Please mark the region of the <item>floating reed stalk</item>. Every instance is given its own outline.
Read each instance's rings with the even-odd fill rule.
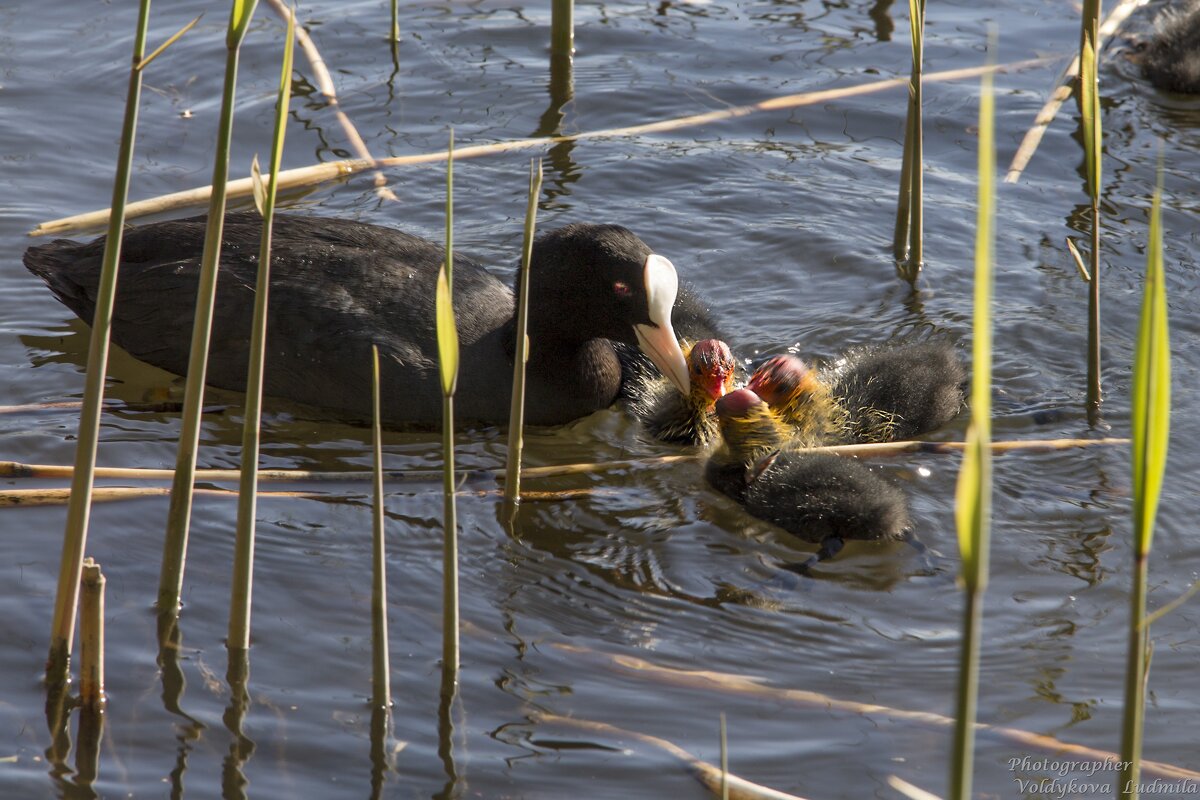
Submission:
[[[543,178],[541,159],[531,161],[529,191],[518,286],[512,396],[510,411],[505,487],[506,502],[515,504],[520,491],[521,464],[523,444],[525,377],[529,346],[527,331],[528,317],[529,273],[539,197]]]
[[[351,147],[359,159],[372,165],[376,163],[355,125],[341,108],[335,85],[329,70],[314,42],[303,27],[295,27],[295,13],[281,0],[265,0],[271,9],[294,30],[294,35],[312,70],[314,83],[325,98],[327,105],[331,108]],[[381,199],[394,201],[398,199],[387,185],[387,179],[381,170],[376,170],[374,177],[376,193]]]
[[[721,775],[720,786],[720,795],[723,800],[729,800],[728,746],[726,716],[724,712],[721,712],[719,717],[720,725],[720,771]]]
[[[923,138],[922,105],[923,45],[925,0],[909,0],[912,60],[898,208],[894,237],[894,253],[898,268],[907,280],[914,282],[921,269],[923,260]]]
[[[1080,58],[1077,53],[1060,76],[1057,87],[1035,118],[1034,124],[1026,134],[1013,158],[1005,178],[1005,183],[1014,183],[1018,180],[1034,154],[1048,126],[1055,118],[1063,103],[1072,95],[1080,70]],[[1114,33],[1136,8],[1146,4],[1150,0],[1121,0],[1112,10],[1099,28],[1097,50],[1103,49],[1105,40]]]
[[[1084,0],[1080,36],[1080,89],[1079,98],[1088,188],[1091,204],[1091,239],[1088,319],[1087,392],[1087,412],[1090,425],[1098,424],[1101,399],[1100,366],[1100,253],[1100,214],[1102,125],[1101,125],[1098,82],[1098,36],[1100,0]]]
[[[574,52],[574,25],[573,20],[574,0],[551,0],[551,53],[554,58],[572,59]]]
[[[104,601],[105,579],[98,564],[92,558],[86,558],[82,566],[81,637],[80,704],[85,711],[98,714],[103,711],[106,702],[104,674]]]
[[[532,716],[531,721],[538,724],[550,724],[619,739],[631,739],[660,750],[680,760],[693,776],[710,792],[720,796],[727,787],[728,797],[734,800],[805,800],[800,797],[756,784],[735,775],[725,775],[720,768],[699,758],[668,740],[604,723],[538,712]]]
[[[206,371],[223,229],[228,166],[239,51],[258,0],[234,0],[226,37],[227,52],[223,93],[213,174],[213,190],[210,200],[187,375],[182,423],[166,530],[157,605],[160,614],[171,620],[178,613],[190,520]]]
[[[454,156],[461,160],[593,139],[626,138],[705,125],[767,111],[783,110],[867,95],[907,86],[909,78],[894,78],[853,86],[775,97],[751,104],[631,126],[559,136],[533,138],[470,146],[456,150]],[[295,189],[341,179],[375,167],[399,167],[441,162],[448,158],[447,150],[430,153],[374,159],[349,159],[288,170],[280,173],[279,184],[281,190]],[[212,187],[206,186],[127,204],[126,215],[130,217],[161,213],[204,204],[209,200]],[[110,210],[103,209],[45,222],[29,232],[30,236],[57,235],[105,225]],[[1013,71],[1045,65],[1049,59],[1031,59],[999,66],[990,65],[943,71],[923,75],[923,84],[977,78],[986,72]],[[252,183],[249,177],[228,182],[226,190],[229,197],[244,197],[252,194]]]
[[[286,130],[287,110],[290,102],[294,35],[294,17],[289,14],[275,114],[269,176],[264,186],[255,157],[251,174],[257,177],[255,197],[258,209],[263,218],[256,283],[245,400],[242,447],[242,466],[240,479],[227,649],[249,649],[256,511],[258,463],[259,459],[267,319],[269,299],[273,221],[277,190],[277,180]]]
[[[143,59],[147,35],[150,0],[141,0],[139,11],[112,197],[112,205],[89,345],[83,404],[79,423],[71,495],[66,520],[47,664],[46,682],[52,693],[64,691],[69,679],[69,666],[75,623],[81,572],[86,544],[111,330],[112,317],[131,169],[143,71],[139,67]]]
[[[391,705],[388,633],[387,628],[387,595],[385,529],[385,501],[383,488],[381,404],[379,351],[377,345],[372,345],[373,462],[374,471],[372,562],[372,599],[371,603],[373,671],[372,690],[373,704],[376,709],[386,709]]]
[[[1151,213],[1144,292],[1133,369],[1132,426],[1133,431],[1132,476],[1134,499],[1134,563],[1127,657],[1121,754],[1120,797],[1138,798],[1147,666],[1149,654],[1149,626],[1144,624],[1148,563],[1165,469],[1169,439],[1171,374],[1169,331],[1164,269],[1161,203],[1163,172],[1160,159],[1157,184]]]
[[[444,557],[443,626],[443,691],[451,690],[456,687],[459,664],[459,615],[457,522],[455,494],[454,443],[454,421],[453,402],[458,372],[459,348],[453,304],[453,133],[451,129],[448,151],[446,181],[446,229],[445,260],[438,274],[436,298],[436,327],[439,357],[438,361],[443,393],[443,429]]]
[[[963,626],[950,787],[950,797],[960,800],[971,798],[983,597],[988,579],[992,482],[991,471],[990,428],[992,360],[992,269],[995,154],[994,141],[994,94],[991,74],[983,77],[980,95],[978,154],[978,203],[975,260],[971,416],[956,492],[956,519],[962,562],[961,577],[965,590]],[[996,35],[994,27],[989,35],[989,58],[995,59]]]
[[[848,700],[809,690],[772,687],[764,677],[706,670],[689,670],[666,667],[635,656],[611,654],[568,643],[550,643],[542,645],[561,652],[590,658],[594,664],[611,670],[623,677],[635,681],[650,681],[673,688],[699,692],[709,697],[725,694],[758,699],[776,709],[783,706],[818,711],[825,720],[833,711],[862,716],[875,724],[901,722],[941,729],[952,727],[956,720],[940,714]],[[1060,757],[1105,762],[1109,770],[1115,770],[1119,757],[1117,753],[1065,742],[1051,736],[1014,728],[975,723],[976,730],[1003,741],[1015,744],[1024,750],[1035,750]],[[1144,770],[1167,780],[1200,781],[1200,771],[1162,762],[1142,761]]]
[[[617,469],[646,468],[702,461],[704,455],[670,455],[656,457],[534,467],[521,469],[522,480],[592,473]],[[860,457],[876,457],[918,453],[943,455],[961,452],[967,444],[963,442],[903,441],[899,442],[825,446],[800,449],[806,452],[819,452]],[[1119,446],[1131,443],[1128,438],[1099,438],[1093,439],[1020,440],[989,442],[989,448],[993,453],[1026,452],[1047,452],[1097,446]],[[259,482],[356,482],[373,480],[374,474],[370,469],[334,472],[299,470],[258,470]],[[71,478],[73,467],[0,461],[0,478]],[[171,480],[175,472],[169,469],[125,468],[97,467],[95,473],[96,478],[128,480]],[[441,470],[386,470],[384,478],[397,481],[431,481],[442,477]],[[237,481],[241,471],[232,469],[200,469],[195,472],[199,481]],[[472,470],[457,472],[456,479],[461,482],[476,478],[501,477],[499,470]]]

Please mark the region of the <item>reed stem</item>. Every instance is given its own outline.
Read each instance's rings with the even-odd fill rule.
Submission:
[[[371,603],[373,668],[372,695],[373,707],[386,709],[391,706],[389,651],[387,620],[387,592],[385,526],[385,500],[383,488],[383,471],[379,350],[377,345],[372,346],[373,463],[374,469],[372,563],[372,599]]]
[[[181,595],[192,504],[192,492],[198,450],[203,398],[223,229],[229,156],[240,46],[258,0],[235,0],[226,37],[227,51],[223,91],[210,201],[187,374],[182,422],[168,516],[157,602],[159,613],[175,616],[178,612]]]
[[[141,0],[127,88],[126,102],[111,201],[112,205],[89,344],[83,403],[79,422],[70,500],[68,506],[46,668],[46,680],[52,691],[62,691],[69,680],[70,660],[82,566],[86,547],[112,321],[125,216],[139,108],[143,73],[140,67],[146,47],[150,0]]]
[[[573,20],[574,0],[551,0],[551,57],[571,59],[575,51],[574,44],[574,24]]]
[[[105,659],[104,608],[105,578],[98,564],[88,557],[82,567],[81,638],[80,703],[84,710],[94,713],[102,712],[106,703],[104,668]]]
[[[1130,620],[1128,636],[1124,694],[1125,700],[1125,710],[1123,717],[1121,747],[1121,768],[1119,776],[1118,798],[1138,798],[1137,786],[1140,779],[1143,732],[1146,670],[1146,656],[1149,640],[1149,627],[1140,624],[1146,613],[1146,590],[1148,579],[1148,553],[1135,553],[1130,603]]]
[[[264,188],[260,183],[261,198],[260,209],[263,219],[255,293],[255,302],[249,346],[250,352],[245,398],[242,447],[242,467],[240,476],[229,626],[227,648],[245,650],[249,649],[258,479],[267,322],[269,304],[273,221],[277,190],[277,177],[282,156],[291,86],[294,39],[294,17],[289,14],[275,114],[269,177]]]
[[[512,394],[510,413],[505,484],[505,498],[508,503],[515,505],[519,496],[523,445],[524,406],[526,369],[529,347],[528,334],[528,311],[529,273],[537,212],[543,177],[541,160],[531,161],[529,192],[518,286]]]

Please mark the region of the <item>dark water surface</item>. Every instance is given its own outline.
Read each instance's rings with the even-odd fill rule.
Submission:
[[[441,500],[437,483],[393,485],[388,501],[395,756],[382,793],[393,797],[705,797],[671,757],[625,739],[533,721],[536,711],[605,722],[664,738],[715,762],[719,712],[728,715],[732,769],[747,779],[814,798],[892,797],[890,773],[940,793],[946,786],[949,730],[674,683],[614,667],[612,657],[632,656],[665,668],[736,673],[849,701],[952,714],[961,608],[952,504],[958,458],[926,455],[883,459],[877,467],[908,490],[920,538],[938,553],[931,568],[907,548],[852,547],[798,589],[772,586],[769,563],[809,552],[703,485],[699,466],[650,467],[539,481],[529,489],[594,488],[586,498],[526,505],[518,542],[505,533],[494,496],[462,497],[463,699],[452,762],[462,781],[450,790],[437,735]],[[928,327],[969,339],[975,192],[977,81],[927,87],[927,270],[913,293],[888,262],[905,102],[898,91],[631,139],[584,142],[550,151],[540,224],[547,227],[584,219],[629,225],[707,296],[743,357],[792,350],[815,358]],[[161,497],[95,506],[88,549],[107,573],[109,712],[95,793],[104,797],[358,798],[370,795],[369,508],[362,485],[320,486],[332,502],[265,498],[260,502],[247,758],[238,772],[226,723],[225,636],[235,504],[219,497],[197,499],[185,591],[182,714],[164,706],[152,611],[167,503]],[[1131,537],[1128,451],[1106,448],[998,457],[991,583],[987,597],[978,718],[1109,751],[1119,746]],[[0,11],[0,404],[32,404],[80,398],[88,331],[19,262],[37,222],[108,205],[134,20],[134,3],[8,1]],[[574,99],[561,110],[563,132],[606,129],[908,73],[907,10],[886,3],[748,2],[580,3]],[[1197,578],[1198,371],[1196,175],[1200,173],[1200,101],[1157,93],[1140,81],[1116,41],[1102,75],[1106,145],[1103,247],[1105,429],[1128,435],[1130,362],[1140,298],[1149,201],[1160,146],[1166,161],[1165,223],[1176,391],[1170,463],[1151,566],[1151,609],[1172,600]],[[547,88],[548,10],[493,2],[406,4],[397,66],[385,45],[385,2],[308,3],[299,11],[334,73],[343,106],[377,156],[442,150],[451,124],[461,146],[552,132],[559,110]],[[1083,416],[1086,294],[1062,242],[1087,230],[1075,116],[1069,105],[1018,185],[999,187],[995,351],[997,439],[1093,436]],[[0,508],[0,796],[18,798],[90,795],[49,765],[41,686],[65,508]],[[206,19],[148,69],[132,194],[138,199],[208,183],[221,79],[226,3],[156,3],[150,40],[157,43],[202,10]],[[931,71],[981,64],[987,24],[999,24],[1002,62],[1067,53],[1078,41],[1076,11],[1065,0],[930,3],[926,55]],[[1193,602],[1155,624],[1144,755],[1200,769],[1198,606]],[[519,246],[529,153],[476,159],[457,166],[456,245],[510,274]],[[388,173],[401,203],[380,205],[365,174],[288,201],[290,209],[394,225],[441,239],[442,168],[429,166]],[[267,154],[282,25],[262,6],[244,47],[231,171],[244,176],[254,153]],[[275,411],[264,425],[264,463],[274,468],[357,469],[370,464],[368,431]],[[528,436],[531,463],[551,464],[647,457],[679,451],[647,441],[620,410]],[[169,467],[174,463],[177,415],[127,412],[106,416],[99,460],[111,466]],[[72,409],[0,413],[0,460],[71,464],[77,421]],[[1006,164],[1061,69],[1061,61],[997,79],[999,163]],[[325,102],[312,91],[294,100],[285,168],[341,158],[348,145]],[[991,797],[1057,796],[1017,784],[1056,773],[1009,761],[1044,754],[981,734],[976,787]],[[204,425],[201,466],[236,466],[241,422],[237,396],[217,395],[233,406]],[[110,397],[132,402],[174,380],[119,353],[112,358]],[[390,468],[436,468],[441,450],[435,435],[388,434],[384,459]],[[503,436],[485,429],[460,436],[460,464],[488,468],[502,464]],[[965,417],[933,438],[961,439]],[[4,489],[64,483],[4,480]],[[1114,774],[1062,778],[1112,783]]]

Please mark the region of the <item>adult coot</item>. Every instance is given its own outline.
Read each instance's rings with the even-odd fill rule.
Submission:
[[[654,437],[662,441],[684,444],[703,445],[713,441],[718,434],[714,403],[733,388],[737,367],[737,363],[727,344],[717,339],[706,339],[685,349],[691,389],[685,394],[680,391],[662,378],[647,387],[641,397],[631,399],[630,407]]]
[[[371,415],[371,344],[380,346],[384,422],[389,424],[434,423],[442,416],[434,312],[436,276],[445,251],[430,241],[388,228],[340,219],[278,215],[274,224],[265,393],[365,419]],[[639,347],[683,393],[689,390],[687,369],[670,321],[679,283],[674,267],[627,229],[613,225],[573,224],[541,235],[534,244],[531,267],[526,420],[532,424],[559,424],[611,405],[621,385],[621,366],[613,343]],[[124,234],[113,330],[114,341],[134,356],[179,375],[186,372],[206,216],[139,226]],[[514,335],[514,292],[475,262],[456,253],[454,264],[454,304],[460,341],[460,373],[455,403],[459,420],[500,423],[508,419]],[[229,213],[226,220],[207,378],[211,385],[243,391],[262,220],[255,213]],[[103,237],[86,244],[62,239],[27,250],[23,261],[82,319],[91,322],[104,244]]]
[[[724,445],[712,454],[706,468],[706,478],[716,488],[740,503],[751,515],[781,527],[805,541],[820,543],[820,550],[811,561],[788,567],[805,573],[811,564],[837,554],[846,539],[877,540],[911,540],[911,525],[906,498],[901,491],[852,458],[797,451],[786,446],[787,431],[758,396],[746,388],[727,394],[715,404]]]
[[[1155,20],[1153,34],[1138,46],[1139,51],[1135,57],[1140,63],[1144,75],[1153,85],[1162,90],[1185,93],[1200,93],[1200,0],[1189,0],[1162,11]]]

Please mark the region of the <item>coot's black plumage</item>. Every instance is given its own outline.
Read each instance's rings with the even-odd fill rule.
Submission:
[[[1164,9],[1155,20],[1153,34],[1138,46],[1140,51],[1135,57],[1140,63],[1144,75],[1157,88],[1167,91],[1196,94],[1200,92],[1200,0],[1188,0]]]
[[[824,454],[802,452],[786,447],[787,430],[751,390],[741,389],[729,393],[715,404],[724,445],[713,454],[706,467],[706,478],[716,488],[739,502],[751,515],[777,525],[803,540],[822,544],[817,560],[835,555],[846,539],[875,540],[898,540],[911,538],[911,525],[906,498],[901,490],[879,477],[855,459]]]
[[[825,377],[831,392],[849,415],[846,431],[846,440],[861,442],[882,442],[908,439],[941,427],[958,415],[965,402],[963,389],[967,374],[954,343],[944,338],[933,338],[922,341],[892,344],[851,351],[838,361]]]
[[[435,423],[441,415],[434,308],[436,275],[445,253],[439,245],[394,229],[339,219],[278,215],[274,224],[265,393],[362,418],[370,416],[370,346],[380,345],[385,423]],[[678,289],[674,267],[628,230],[614,225],[573,224],[542,235],[535,243],[531,268],[527,422],[558,425],[612,404],[623,377],[616,346],[640,346],[683,392],[689,388],[686,367],[668,317]],[[204,216],[137,227],[125,232],[114,317],[113,341],[138,358],[177,374],[185,374],[206,220]],[[455,254],[454,303],[460,340],[460,371],[455,409],[462,421],[501,422],[508,420],[514,333],[512,290],[469,258]],[[261,221],[254,213],[231,213],[226,217],[208,374],[210,385],[244,390]],[[86,244],[62,239],[27,250],[24,261],[81,319],[92,321],[104,237]]]
[[[963,386],[967,376],[954,344],[941,338],[917,342],[899,343],[852,350],[819,374],[795,355],[778,355],[759,365],[746,386],[768,403],[776,417],[790,428],[799,444],[886,442],[909,438],[937,429],[956,417],[964,402]]]

